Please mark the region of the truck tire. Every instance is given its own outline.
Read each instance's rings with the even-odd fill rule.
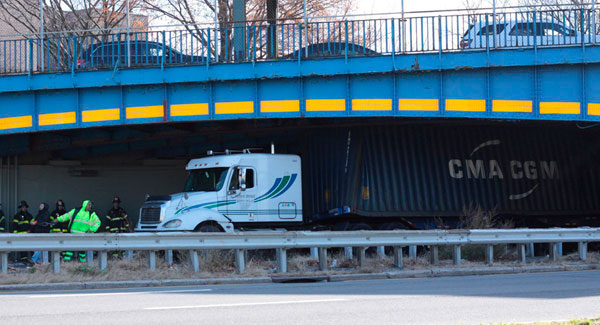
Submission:
[[[195,231],[200,232],[223,232],[217,226],[210,224],[205,224],[201,226]]]
[[[381,224],[380,230],[402,230],[409,229],[403,223],[399,222],[389,222],[391,223],[386,223],[382,225]]]
[[[365,223],[361,222],[353,224],[349,227],[349,230],[353,231],[362,230],[373,230],[373,228],[369,225]]]

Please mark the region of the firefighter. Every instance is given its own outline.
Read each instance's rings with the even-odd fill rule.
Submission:
[[[12,232],[16,234],[20,234],[29,233],[32,231],[32,224],[34,220],[33,216],[27,210],[29,207],[26,201],[22,200],[19,205],[19,211],[14,215],[13,219]],[[20,252],[15,255],[16,259],[15,262],[21,261],[22,262],[28,263],[30,254],[29,252]]]
[[[127,214],[124,209],[120,205],[121,201],[119,197],[115,196],[112,201],[113,207],[108,212],[106,218],[106,224],[105,231],[112,233],[124,233],[131,232],[130,228]],[[123,252],[114,251],[110,253],[114,257],[122,257]]]
[[[107,212],[106,220],[107,218],[106,232],[117,233],[122,233],[131,232],[130,228],[127,214],[124,209],[120,205],[121,201],[119,197],[114,197],[113,202],[113,208]]]
[[[53,222],[59,217],[67,213],[66,207],[64,202],[62,199],[58,199],[56,203],[56,209],[52,211],[50,216],[51,222]],[[69,223],[70,222],[67,221],[63,222],[58,222],[54,224],[53,224],[52,228],[50,232],[53,233],[67,233],[68,231],[68,227]]]
[[[69,221],[69,226],[68,226],[70,233],[75,233],[79,234],[84,233],[94,233],[100,228],[101,222],[99,218],[92,208],[94,204],[89,200],[84,200],[81,207],[73,209],[67,213],[55,219],[54,223]],[[74,252],[65,252],[64,261],[72,261]],[[83,263],[86,259],[86,252],[79,252],[79,261]]]
[[[5,232],[6,232],[6,222],[5,215],[2,208],[1,209],[2,205],[0,203],[0,233]]]

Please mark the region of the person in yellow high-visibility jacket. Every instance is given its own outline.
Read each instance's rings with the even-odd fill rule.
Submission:
[[[69,221],[69,231],[72,233],[95,233],[100,227],[101,221],[97,214],[92,210],[93,204],[90,200],[85,200],[82,205],[82,206],[71,210],[55,219],[55,222],[62,222]],[[75,252],[65,252],[64,259],[66,261],[71,261]],[[85,262],[86,258],[85,252],[79,252],[79,258],[80,262]]]

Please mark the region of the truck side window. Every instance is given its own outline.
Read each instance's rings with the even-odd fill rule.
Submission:
[[[254,170],[248,168],[246,171],[246,188],[249,189],[254,187]]]
[[[239,176],[240,178],[240,168],[236,168],[233,173],[230,183],[229,190],[236,190],[240,189]],[[245,181],[247,190],[248,189],[253,188],[255,185],[255,181],[254,170],[249,168],[246,168],[246,179]]]
[[[229,190],[236,190],[240,188],[239,183],[239,170],[240,169],[236,168],[233,173],[230,183]]]

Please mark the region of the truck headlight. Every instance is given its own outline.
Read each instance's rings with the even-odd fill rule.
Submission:
[[[178,219],[175,219],[168,222],[163,225],[163,228],[176,228],[181,226],[182,222],[182,221]]]

